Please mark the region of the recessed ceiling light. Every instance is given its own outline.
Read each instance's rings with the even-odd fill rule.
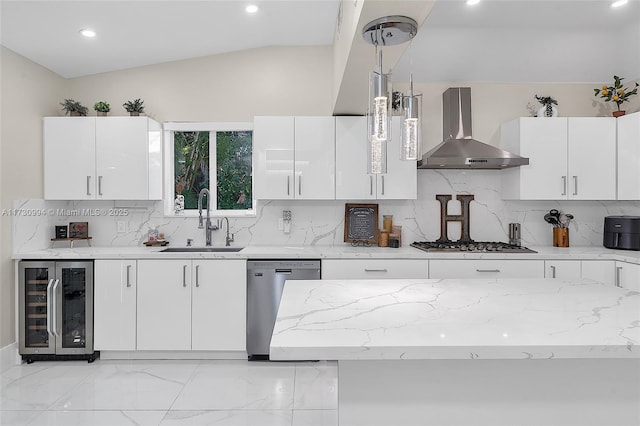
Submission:
[[[628,0],[619,0],[612,2],[610,6],[613,8],[616,8],[624,5],[628,3]]]
[[[246,9],[246,12],[251,14],[256,13],[259,9],[257,5],[255,5],[251,4],[251,5],[246,6],[245,11]]]
[[[468,5],[475,5],[479,3],[481,1],[479,0],[467,0],[466,3]]]
[[[81,29],[79,32],[81,35],[88,38],[92,38],[96,36],[96,32],[90,29]]]

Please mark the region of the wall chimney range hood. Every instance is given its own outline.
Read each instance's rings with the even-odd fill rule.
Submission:
[[[471,105],[471,89],[467,87],[449,88],[443,94],[443,137],[444,141],[423,155],[422,160],[418,162],[418,169],[501,169],[529,164],[529,159],[481,142],[472,138]]]

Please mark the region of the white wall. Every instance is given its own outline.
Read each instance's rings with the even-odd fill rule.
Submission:
[[[65,83],[64,79],[4,47],[0,46],[1,76],[0,84],[1,94],[1,134],[0,157],[1,164],[0,181],[1,209],[9,209],[12,205],[12,199],[42,196],[42,116],[56,114],[63,96]],[[0,348],[15,341],[14,304],[15,300],[13,266],[10,256],[12,251],[11,234],[11,217],[4,214],[1,218],[0,279]]]

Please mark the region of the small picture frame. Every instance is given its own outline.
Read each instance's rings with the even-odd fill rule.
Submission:
[[[353,204],[347,203],[345,206],[344,231],[344,242],[356,243],[377,244],[379,236],[378,221],[378,204]]]
[[[69,238],[88,238],[88,222],[69,222]]]
[[[68,238],[68,228],[67,224],[62,226],[55,226],[55,238],[58,239],[63,239]]]

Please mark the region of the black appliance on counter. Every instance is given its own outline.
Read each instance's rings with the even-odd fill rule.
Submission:
[[[603,244],[605,248],[632,250],[640,251],[640,216],[623,216],[607,216],[604,220],[604,227]]]
[[[499,242],[485,242],[469,241],[465,242],[457,241],[446,241],[442,242],[436,241],[434,242],[415,242],[411,244],[411,246],[427,252],[482,252],[489,253],[493,252],[498,253],[537,253],[534,251],[522,246]]]

